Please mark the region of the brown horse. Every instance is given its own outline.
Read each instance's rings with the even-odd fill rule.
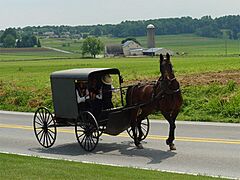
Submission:
[[[169,136],[167,140],[166,139],[166,144],[170,146],[170,150],[177,150],[173,142],[175,138],[174,132],[176,127],[175,122],[177,116],[180,110],[183,101],[181,93],[180,88],[179,82],[176,80],[170,60],[170,55],[166,53],[166,58],[163,57],[163,55],[160,55],[160,68],[161,76],[155,84],[151,84],[131,86],[127,89],[126,101],[128,106],[135,105],[139,107],[136,111],[132,113],[132,122],[131,126],[133,134],[134,140],[135,145],[141,148],[142,146],[140,141],[143,135],[141,128],[141,121],[147,117],[148,115],[153,113],[157,111],[161,111],[161,112],[165,118],[169,123],[170,127],[169,128]],[[137,127],[139,133],[137,134],[135,126]]]

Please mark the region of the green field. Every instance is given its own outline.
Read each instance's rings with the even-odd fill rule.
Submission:
[[[115,167],[102,165],[81,163],[77,162],[72,162],[60,160],[51,160],[33,157],[27,157],[15,155],[0,154],[0,179],[104,179],[108,180],[113,179],[129,179],[133,180],[144,179],[189,179],[217,179],[217,178],[198,176],[179,174],[170,173],[150,170],[144,170],[132,168],[122,167]]]
[[[235,122],[240,122],[240,56],[236,55],[238,48],[238,41],[228,41],[229,48],[228,51],[232,55],[224,56],[219,55],[224,53],[224,47],[222,50],[223,40],[219,39],[197,37],[193,35],[179,35],[177,36],[157,36],[157,44],[161,44],[165,47],[185,52],[185,55],[173,56],[172,61],[174,68],[175,74],[181,85],[184,101],[183,107],[178,118],[180,120],[206,121]],[[64,69],[94,67],[115,67],[120,69],[125,81],[125,85],[136,83],[140,81],[155,80],[159,78],[159,57],[125,58],[80,59],[81,54],[66,54],[53,51],[41,52],[33,50],[18,52],[0,53],[0,109],[6,110],[23,111],[30,111],[34,112],[38,106],[46,106],[53,111],[49,78],[51,72]],[[71,42],[75,40],[67,40],[45,39],[49,46],[59,45],[70,42],[69,48],[72,48]],[[122,39],[102,38],[105,43],[116,43]],[[146,45],[145,37],[140,37],[136,39]],[[150,117],[160,119],[164,118],[157,113]],[[72,49],[67,49],[61,48],[65,50],[74,50]]]
[[[173,50],[174,52],[178,52],[180,54],[184,53],[190,56],[221,56],[226,54],[226,49],[228,55],[240,55],[240,47],[239,40],[227,40],[227,45],[225,48],[225,40],[221,39],[213,38],[206,38],[197,36],[190,34],[186,34],[184,35],[168,35],[156,36],[156,47],[162,47]],[[68,51],[79,53],[81,52],[80,48],[82,45],[83,40],[71,39],[41,39],[42,45],[47,46],[53,47],[61,49]],[[105,44],[120,44],[124,38],[118,38],[100,37],[101,41]],[[147,47],[146,37],[135,37],[141,43],[143,47]]]
[[[176,77],[180,81],[184,102],[182,109],[177,119],[179,120],[202,121],[235,122],[240,124],[240,70],[239,41],[228,40],[228,56],[225,56],[225,47],[223,39],[218,39],[197,37],[193,35],[179,35],[177,36],[157,36],[157,46],[171,49],[185,55],[173,56],[172,60]],[[140,81],[155,80],[159,78],[159,57],[126,58],[81,59],[81,52],[80,47],[83,40],[59,39],[42,39],[42,45],[48,46],[68,51],[75,52],[74,54],[66,54],[54,51],[40,52],[34,49],[30,50],[18,52],[14,50],[7,52],[0,51],[0,110],[21,111],[29,111],[33,112],[40,106],[45,106],[49,108],[53,111],[49,75],[54,71],[73,68],[100,67],[114,67],[119,68],[124,78],[125,85],[136,83]],[[104,166],[100,165],[61,161],[11,155],[0,154],[0,179],[44,179],[92,179],[93,177],[99,179],[212,179],[208,177],[183,175],[127,168]],[[123,39],[117,38],[101,38],[104,43],[118,43]],[[141,42],[143,46],[146,46],[146,37],[136,38]],[[163,119],[159,112],[151,116],[150,118]]]

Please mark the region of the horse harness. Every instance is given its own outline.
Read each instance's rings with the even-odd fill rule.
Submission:
[[[140,107],[148,105],[165,97],[165,95],[171,95],[177,93],[181,91],[179,87],[176,89],[170,89],[169,87],[173,81],[176,81],[176,79],[175,77],[171,79],[164,79],[161,77],[160,76],[159,80],[153,83],[146,84],[149,85],[153,85],[153,91],[152,95],[151,100],[147,101],[149,102],[139,104],[135,104],[133,105],[138,105]],[[132,86],[131,93],[131,104],[132,102],[133,96],[133,92],[135,88],[139,88],[145,85],[139,84]],[[157,93],[157,88],[160,84],[160,87],[162,83],[163,88],[159,88],[162,89],[158,92]]]

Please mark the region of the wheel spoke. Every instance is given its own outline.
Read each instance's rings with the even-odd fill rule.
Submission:
[[[90,144],[89,137],[87,137],[87,146],[88,152],[90,149]]]
[[[42,131],[43,133],[43,129],[41,130],[37,133],[37,137]]]
[[[43,122],[44,122],[44,119],[42,115],[42,110],[40,108],[39,113],[39,115]]]
[[[50,113],[48,113],[46,114],[45,112],[46,118],[45,116],[47,124],[49,123],[49,118],[50,120],[49,116],[50,118]]]
[[[43,125],[43,120],[41,119],[39,119],[38,115],[36,115],[37,119],[41,122],[42,122]],[[41,117],[40,116],[40,118],[41,118]]]
[[[54,132],[50,129],[48,127],[48,131],[54,134],[56,133]],[[55,131],[55,128],[54,129]]]
[[[43,131],[39,140],[41,142],[42,142],[43,134],[44,136],[44,131]]]
[[[53,123],[53,119],[52,119],[47,123],[48,127],[51,123],[52,121]]]
[[[141,127],[141,130],[144,130],[146,133],[147,131],[148,130],[143,127]]]
[[[36,121],[34,122],[40,126],[42,126],[44,125],[39,123],[39,122]]]
[[[43,142],[43,146],[45,146],[45,140],[46,136],[44,131],[43,135],[44,134]]]
[[[84,136],[80,143],[81,145],[86,137],[85,133]]]
[[[53,138],[51,139],[54,140],[54,138],[50,132],[48,132],[49,137]]]
[[[145,123],[141,123],[141,125],[143,125],[147,126],[149,125]]]
[[[46,142],[48,148],[48,135],[49,134],[45,133],[46,137]]]
[[[82,134],[78,136],[78,139],[80,139],[80,137],[81,137],[86,134]]]

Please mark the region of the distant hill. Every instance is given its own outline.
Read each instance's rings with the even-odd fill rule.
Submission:
[[[156,35],[173,35],[190,33],[205,37],[216,37],[234,39],[240,38],[240,15],[229,15],[227,16],[219,17],[214,19],[210,16],[204,16],[199,19],[190,17],[172,18],[157,19],[134,21],[124,21],[118,24],[93,25],[89,26],[42,26],[44,27],[36,26],[30,26],[23,28],[18,28],[17,31],[27,33],[31,33],[35,35],[42,36],[46,36],[58,38],[58,37],[69,38],[67,37],[75,38],[79,38],[84,37],[90,35],[96,36],[100,36],[123,37],[121,38],[142,36],[146,35],[146,26],[153,23],[156,28]]]

